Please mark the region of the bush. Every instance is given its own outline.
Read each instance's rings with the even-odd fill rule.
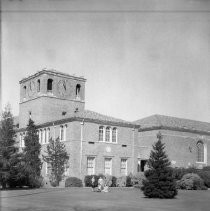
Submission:
[[[95,178],[94,186],[98,186],[98,176],[96,175],[86,175],[84,179],[85,186],[87,187],[91,187],[92,185],[92,180],[91,182],[92,178],[92,177],[96,177]]]
[[[198,172],[198,174],[204,181],[204,185],[208,187],[209,189],[210,187],[210,171],[203,170],[205,171],[202,170]]]
[[[112,176],[110,175],[106,175],[104,179],[104,184],[107,186],[111,187],[112,185]]]
[[[117,185],[117,178],[114,176],[112,176],[112,183],[111,187],[116,187]]]
[[[204,168],[203,166],[203,171],[210,171],[210,166],[205,166]]]
[[[83,186],[82,181],[82,180],[76,177],[68,177],[65,181],[65,187],[82,187]]]
[[[126,176],[122,176],[118,178],[117,177],[117,181],[116,184],[117,182],[117,187],[126,187],[127,176],[126,178]]]
[[[144,172],[139,172],[134,175],[131,175],[131,183],[133,187],[140,188],[143,186],[143,180],[147,179],[146,178],[144,174]]]
[[[192,190],[206,190],[207,188],[205,187],[203,179],[201,179],[199,175],[194,173],[188,173],[183,176],[181,180],[177,181],[177,188],[181,189]]]

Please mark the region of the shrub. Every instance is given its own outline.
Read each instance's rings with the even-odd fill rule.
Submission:
[[[207,188],[205,187],[203,179],[201,179],[199,175],[194,173],[188,173],[183,176],[181,180],[177,181],[177,188],[189,190],[206,190]]]
[[[91,187],[92,185],[92,181],[91,181],[93,176],[95,177],[95,179],[94,186],[98,186],[98,179],[99,177],[97,175],[86,175],[84,179],[85,186],[87,187]]]
[[[117,187],[126,187],[127,176],[126,178],[126,176],[122,176],[118,178],[117,177],[117,181],[116,184],[117,182]]]
[[[106,175],[104,179],[104,184],[107,186],[111,187],[112,185],[112,176],[110,175]]]
[[[83,186],[82,181],[82,180],[76,177],[68,177],[65,181],[65,187],[82,187]]]
[[[117,185],[117,178],[114,176],[112,176],[112,183],[111,187],[116,187]]]
[[[203,166],[203,171],[210,171],[210,166],[205,166],[204,168]]]
[[[210,171],[202,170],[198,172],[198,174],[204,181],[204,185],[208,187],[209,189],[210,187]]]
[[[133,187],[140,188],[143,186],[143,180],[147,179],[146,178],[144,174],[144,172],[140,172],[136,173],[136,174],[131,176],[131,182]]]

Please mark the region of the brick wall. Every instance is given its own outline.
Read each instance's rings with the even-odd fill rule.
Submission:
[[[163,140],[162,140],[165,144],[166,148],[165,149],[168,155],[170,160],[174,162],[173,166],[180,167],[184,167],[195,166],[199,167],[203,166],[208,165],[210,164],[210,154],[209,156],[210,148],[210,137],[208,136],[204,136],[197,134],[186,132],[175,131],[165,130],[153,130],[151,131],[139,132],[139,146],[141,146],[139,151],[143,150],[142,149],[141,147],[145,147],[149,152],[152,148],[152,146],[157,140],[156,136],[159,131],[161,132],[163,136]],[[202,140],[205,145],[206,145],[207,149],[207,163],[205,164],[197,163],[197,150],[196,145],[198,140]],[[141,153],[139,153],[139,157],[141,157]]]

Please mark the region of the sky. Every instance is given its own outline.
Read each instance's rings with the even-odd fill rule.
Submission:
[[[210,0],[173,0],[169,1],[159,0],[96,0],[15,0],[2,0],[1,29],[2,40],[1,51],[2,90],[2,106],[9,102],[12,107],[13,115],[19,115],[19,82],[22,78],[31,75],[44,68],[52,68],[65,73],[83,76],[87,79],[86,86],[86,108],[103,114],[130,121],[132,121],[155,114],[165,115],[210,122],[210,7]]]

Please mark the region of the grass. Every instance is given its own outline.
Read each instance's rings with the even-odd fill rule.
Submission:
[[[5,191],[1,191],[0,195],[1,211],[72,211],[138,211],[187,211],[209,210],[210,202],[209,204],[210,194],[210,190],[206,191],[180,191],[175,199],[151,199],[145,198],[141,191],[138,189],[131,189],[133,188],[125,189],[114,188],[108,193],[103,193],[91,192],[91,188],[73,188],[57,189],[52,188],[52,189],[21,190]]]

